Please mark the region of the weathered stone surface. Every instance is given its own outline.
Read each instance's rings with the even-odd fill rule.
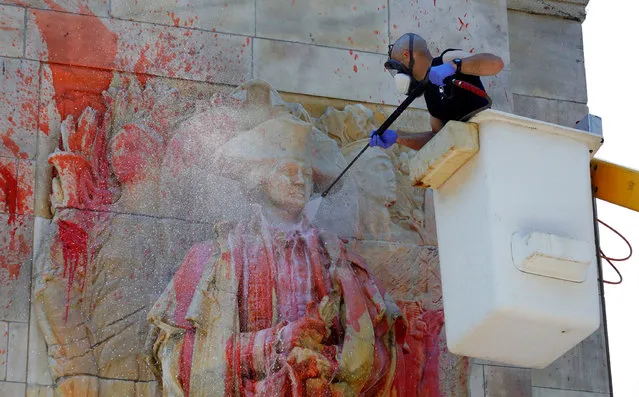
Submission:
[[[6,378],[7,367],[8,339],[9,332],[8,331],[9,323],[0,320],[0,381],[4,381]]]
[[[387,50],[388,40],[388,17],[387,2],[379,0],[372,2],[346,2],[339,0],[334,0],[318,2],[311,0],[296,0],[292,2],[288,0],[257,0],[257,16],[256,33],[258,37],[284,40],[335,47],[354,49],[385,54]]]
[[[24,46],[24,34],[25,12],[24,8],[0,5],[0,32],[3,32],[0,36],[0,56],[19,57],[23,56]]]
[[[486,397],[509,397],[513,396],[532,397],[531,375],[529,369],[493,366],[485,365],[484,368]]]
[[[525,95],[513,94],[514,110],[516,114],[531,118],[565,126],[575,128],[577,122],[588,114],[588,106],[584,103],[548,99]]]
[[[43,9],[73,13],[74,14],[82,14],[100,16],[108,16],[108,0],[58,0],[54,1],[46,0],[2,0],[6,3],[24,6],[32,8]]]
[[[513,96],[510,85],[511,73],[509,69],[503,69],[501,72],[494,76],[485,76],[481,78],[485,88],[492,101],[492,109],[499,110],[506,112],[512,113],[514,104]]]
[[[589,0],[570,0],[566,1],[562,0],[507,0],[507,5],[509,9],[535,14],[540,14],[554,16],[577,21],[583,22],[586,16],[586,6]]]
[[[484,369],[483,365],[471,363],[471,369],[469,383],[469,397],[485,397],[485,384]]]
[[[4,382],[0,381],[0,395],[10,397],[21,397],[25,395],[26,384],[22,383],[8,382]]]
[[[255,78],[266,80],[277,90],[290,92],[355,100],[375,103],[400,104],[405,97],[397,95],[392,78],[384,69],[383,65],[387,58],[386,56],[339,49],[261,39],[256,39],[253,44],[254,48],[253,70]],[[421,98],[412,102],[415,107],[425,108],[425,103]]]
[[[174,26],[188,27],[217,32],[241,34],[250,36],[255,33],[255,2],[250,0],[223,1],[219,0],[204,2],[200,0],[158,0],[151,2],[143,2],[132,0],[111,0],[111,12],[114,17],[143,22],[149,22]]]
[[[18,188],[19,199],[17,209],[17,214],[30,215],[34,215],[34,201],[35,179],[35,160],[18,160],[17,164]]]
[[[23,323],[11,322],[9,325],[9,329],[7,371],[6,380],[16,382],[26,382],[27,364],[27,360],[28,352],[27,348],[28,344],[28,323]]]
[[[515,11],[508,11],[508,19],[510,36],[511,70],[510,80],[512,92],[518,94],[586,103],[587,99],[581,23],[542,15],[536,15]]]
[[[92,379],[73,375],[90,374],[113,380],[108,387],[135,387],[135,380],[153,383],[155,379],[146,361],[150,346],[146,345],[148,335],[147,312],[170,278],[184,253],[193,242],[207,239],[204,230],[212,230],[210,226],[141,216],[93,213],[74,210],[59,210],[38,260],[35,291],[36,313],[40,328],[49,347],[48,353],[54,381],[63,376],[69,376],[65,383],[67,389],[87,386]],[[36,362],[34,371],[46,381],[47,375],[43,368],[38,368]]]
[[[438,1],[398,0],[391,3],[390,22],[390,37],[392,43],[403,34],[409,32],[418,33],[427,41],[432,54],[436,56],[448,48],[455,48],[474,53],[487,52],[496,54],[503,58],[505,64],[508,65],[510,57],[509,52],[508,22],[506,13],[505,0],[482,0],[468,1],[464,0]]]
[[[604,335],[601,328],[544,370],[532,370],[532,386],[574,390],[589,392],[608,393],[609,385]]]
[[[53,387],[47,386],[27,385],[27,397],[55,397],[55,392]]]
[[[249,78],[251,71],[251,39],[246,37],[141,23],[134,23],[112,19],[103,19],[87,16],[36,10],[30,10],[28,19],[26,57],[68,65],[83,66],[106,69],[229,84],[238,84]],[[108,72],[97,77],[94,71],[87,79],[94,84],[108,84],[111,80]],[[68,79],[63,76],[64,71],[59,71],[61,78]],[[55,82],[56,70],[52,69]],[[82,51],[74,50],[81,47]]]
[[[29,385],[48,386],[53,384],[48,365],[47,347],[42,333],[37,322],[34,305],[31,305],[31,311],[29,321],[29,346],[28,357],[27,382]]]
[[[37,112],[38,78],[39,63],[24,60],[0,58],[0,68],[2,72],[0,76],[0,142],[0,156],[10,156],[22,159],[32,158],[35,156]]]
[[[0,321],[12,321],[27,322],[29,314],[29,294],[31,271],[31,259],[33,220],[31,216],[13,215],[3,215],[0,218]]]
[[[563,390],[550,388],[532,387],[532,397],[609,397],[609,394],[599,393],[593,393],[580,391],[568,390]]]

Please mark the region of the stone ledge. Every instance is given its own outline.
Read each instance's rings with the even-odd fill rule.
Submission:
[[[507,0],[507,9],[521,11],[534,14],[548,15],[581,22],[585,21],[586,13],[585,9],[588,2],[588,0],[575,0],[571,1],[553,0]]]

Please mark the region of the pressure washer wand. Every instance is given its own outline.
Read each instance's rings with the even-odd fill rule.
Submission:
[[[415,88],[408,96],[383,123],[377,130],[375,134],[381,136],[390,126],[413,101],[424,93],[427,80],[426,80]],[[344,169],[331,184],[321,195],[321,197],[325,197],[333,187],[342,177],[355,162],[371,145],[367,144]]]
[[[426,79],[418,85],[399,106],[384,122],[376,132],[376,135],[382,135],[390,126],[412,102],[413,100],[422,95],[425,91],[428,80]],[[471,92],[487,100],[489,105],[478,110],[483,110],[490,107],[492,104],[492,100],[485,91],[471,84],[461,80],[455,79],[450,79],[450,83],[460,88]],[[355,162],[370,146],[368,143],[355,157],[338,176],[333,182],[321,195],[323,199],[333,187],[342,177]],[[477,113],[477,111],[468,114],[466,118]]]

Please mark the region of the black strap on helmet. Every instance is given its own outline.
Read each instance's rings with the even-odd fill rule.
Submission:
[[[392,59],[392,51],[394,44],[389,44],[388,49],[388,59],[383,66],[390,71],[395,71],[401,73],[406,74],[412,77],[413,71],[414,62],[415,62],[413,54],[414,33],[408,33],[409,37],[409,52],[410,56],[408,68],[400,62],[396,60]]]

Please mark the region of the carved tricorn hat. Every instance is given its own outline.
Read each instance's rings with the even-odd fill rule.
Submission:
[[[339,172],[339,167],[341,154],[336,145],[330,139],[314,136],[322,133],[314,130],[312,125],[297,119],[284,117],[269,120],[248,131],[241,132],[218,149],[214,160],[216,168],[222,176],[242,182],[250,182],[245,179],[255,175],[255,168],[284,159],[294,159],[312,166],[314,182],[320,184],[335,177]]]

